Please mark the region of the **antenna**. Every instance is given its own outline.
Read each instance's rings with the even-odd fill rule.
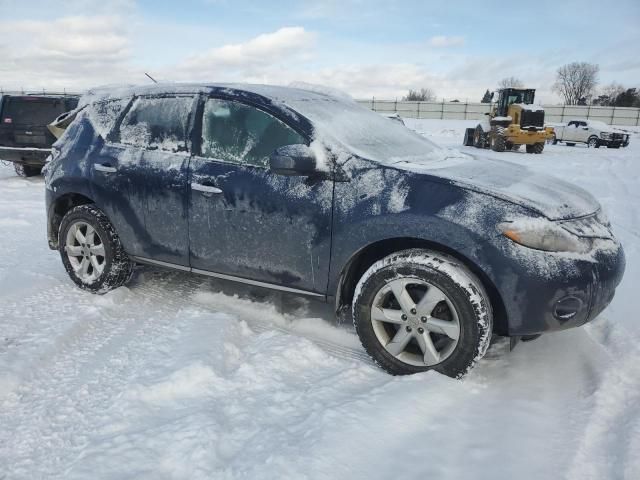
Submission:
[[[158,82],[152,77],[148,74],[149,73],[144,72],[145,75],[155,83],[157,84]]]

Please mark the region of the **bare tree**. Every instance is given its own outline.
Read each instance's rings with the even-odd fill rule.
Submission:
[[[593,96],[598,82],[599,65],[583,62],[574,62],[563,66],[558,69],[553,89],[563,97],[566,104],[571,105],[575,105],[584,102]]]
[[[402,101],[434,101],[436,97],[435,92],[428,88],[422,88],[419,90],[414,90],[410,89],[407,95],[403,97]]]
[[[504,78],[498,83],[498,87],[499,89],[508,88],[523,88],[524,84],[521,80],[516,77],[512,76]]]

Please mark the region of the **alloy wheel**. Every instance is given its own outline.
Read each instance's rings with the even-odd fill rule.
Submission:
[[[375,335],[387,352],[402,362],[420,367],[436,365],[447,359],[454,351],[461,333],[460,322],[454,305],[445,293],[433,284],[417,278],[397,278],[386,283],[375,295],[371,308],[371,321]]]
[[[96,230],[89,224],[83,221],[77,221],[70,226],[67,232],[65,246],[65,251],[76,276],[83,282],[89,284],[94,282],[101,275],[104,270],[106,261],[104,245]]]

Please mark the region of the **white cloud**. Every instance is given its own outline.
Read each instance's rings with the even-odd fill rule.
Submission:
[[[214,48],[204,53],[190,56],[181,67],[182,73],[199,77],[210,74],[219,74],[222,69],[232,69],[233,73],[242,72],[252,72],[261,67],[283,63],[296,59],[308,57],[316,37],[314,33],[306,31],[303,27],[284,27],[274,32],[259,35],[243,43],[229,44]]]
[[[433,47],[440,48],[456,47],[463,46],[465,42],[465,38],[461,36],[434,36],[429,39],[429,45]]]
[[[122,81],[126,79],[130,68],[128,64],[130,43],[127,32],[122,26],[124,22],[117,16],[68,16],[49,21],[8,21],[0,22],[0,36],[3,40],[5,52],[0,63],[0,74],[3,89],[22,88],[72,89],[115,81]]]

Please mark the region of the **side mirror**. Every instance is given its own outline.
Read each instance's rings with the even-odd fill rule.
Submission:
[[[281,147],[275,150],[269,158],[270,169],[275,173],[288,176],[307,176],[316,172],[316,160],[314,152],[308,146],[300,144],[295,144]]]

